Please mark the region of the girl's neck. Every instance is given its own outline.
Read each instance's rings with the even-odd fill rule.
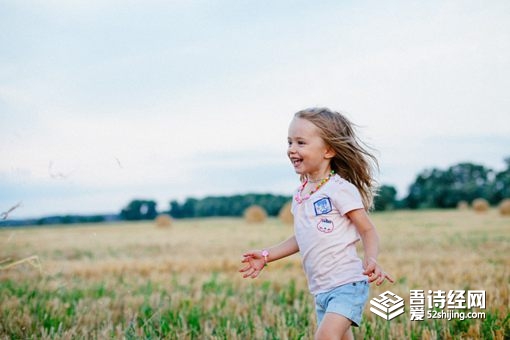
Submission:
[[[310,174],[306,175],[306,179],[308,183],[318,183],[322,181],[327,178],[331,177],[332,171],[329,167],[325,170],[327,171],[321,171],[320,173]]]
[[[322,179],[318,184],[316,184],[315,188],[310,190],[308,194],[304,195],[303,192],[306,189],[304,188],[310,184],[309,180],[307,179],[303,182],[301,186],[295,196],[295,200],[300,204],[311,197],[311,195],[318,191],[323,185],[329,181],[329,179],[336,173],[332,170],[331,170],[327,177]]]

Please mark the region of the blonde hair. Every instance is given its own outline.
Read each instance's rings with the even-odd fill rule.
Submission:
[[[305,119],[309,121],[319,128],[321,137],[334,151],[335,155],[331,160],[331,168],[343,178],[355,185],[360,192],[364,207],[368,210],[373,207],[373,201],[376,191],[377,184],[373,177],[374,171],[378,169],[378,163],[376,157],[368,151],[368,146],[357,137],[353,128],[355,125],[348,120],[345,116],[337,112],[332,111],[327,108],[309,108],[295,113],[295,117]]]

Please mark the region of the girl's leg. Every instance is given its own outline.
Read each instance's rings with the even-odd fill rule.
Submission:
[[[318,329],[315,335],[315,340],[350,340],[354,339],[353,334],[351,328],[351,321],[343,316],[335,313],[326,313],[320,324]]]

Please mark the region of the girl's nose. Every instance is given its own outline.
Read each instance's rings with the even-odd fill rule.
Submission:
[[[294,145],[291,143],[289,143],[288,148],[288,154],[294,153],[295,151]]]

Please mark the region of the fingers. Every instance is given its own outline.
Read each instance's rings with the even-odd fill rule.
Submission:
[[[368,282],[370,283],[374,283],[374,281],[376,285],[380,285],[384,280],[384,276],[379,273],[373,272],[369,275],[369,279]]]
[[[376,282],[374,283],[378,286],[382,284],[386,279],[391,283],[394,283],[394,279],[388,274],[382,271],[378,273],[374,272],[369,275],[369,283]]]
[[[363,273],[365,275],[369,275],[371,273],[375,272],[377,270],[376,266],[377,265],[373,263],[369,263],[366,267]]]
[[[371,283],[372,283],[380,278],[380,275],[374,272],[373,272],[369,274],[368,275],[368,282]]]
[[[378,286],[380,285],[387,279],[390,283],[394,283],[394,280],[392,276],[382,270],[380,266],[373,263],[369,263],[366,268],[363,274],[368,276],[368,282],[371,283],[376,282],[374,283]]]
[[[252,255],[256,255],[256,252],[255,254],[251,253],[247,253],[242,255],[245,257],[241,260],[241,263],[245,263],[246,265],[238,271],[244,273],[242,278],[246,278],[250,277],[253,279],[259,276],[260,273],[264,266],[260,259]]]
[[[385,273],[385,277],[387,278],[390,283],[394,283],[395,281],[392,276],[391,276],[387,273]]]
[[[261,256],[259,251],[250,251],[248,252],[243,254],[243,257],[246,258],[260,258]]]
[[[377,286],[381,285],[384,281],[385,280],[385,276],[382,272],[377,278],[375,281],[375,283]]]
[[[251,265],[249,264],[239,270],[239,272],[244,272],[248,271],[251,267]],[[243,262],[245,262],[244,260]]]
[[[258,270],[254,269],[252,274],[244,277],[252,277],[250,278],[255,279],[260,274],[260,270]]]
[[[254,268],[250,266],[248,266],[240,270],[240,272],[245,272],[245,274],[243,274],[243,278],[247,278],[250,277],[253,279],[257,277],[260,274],[260,270]]]

